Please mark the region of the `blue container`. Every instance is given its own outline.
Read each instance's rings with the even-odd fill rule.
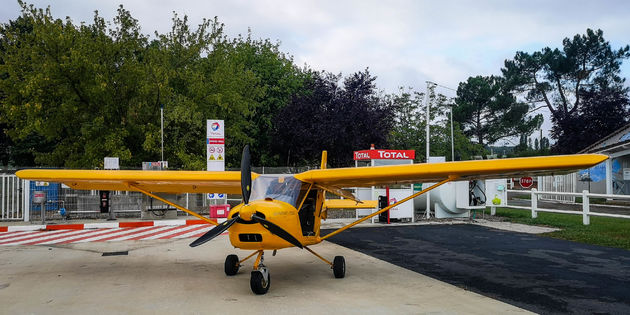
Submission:
[[[60,201],[59,203],[60,198],[61,184],[57,183],[50,183],[46,186],[39,186],[36,184],[43,182],[30,181],[30,193],[32,197],[34,191],[46,191],[46,198],[47,202],[45,207],[47,211],[56,211],[59,209]],[[40,211],[40,204],[33,204],[32,200],[30,200],[31,208],[34,211]]]

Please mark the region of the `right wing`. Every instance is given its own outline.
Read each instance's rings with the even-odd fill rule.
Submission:
[[[448,178],[455,178],[459,180],[478,179],[486,179],[527,176],[561,174],[576,170],[589,168],[607,159],[607,155],[595,154],[581,154],[577,155],[547,156],[503,159],[462,161],[437,163],[429,163],[368,167],[336,168],[308,170],[294,177],[305,182],[323,186],[344,187],[363,187],[398,184],[405,184],[431,182],[438,182]]]

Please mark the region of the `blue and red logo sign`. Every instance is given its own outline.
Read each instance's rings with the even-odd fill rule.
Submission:
[[[220,127],[219,123],[217,122],[213,122],[211,125],[211,130],[213,131],[217,131]]]

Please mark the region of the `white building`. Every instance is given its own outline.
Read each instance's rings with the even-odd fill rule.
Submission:
[[[628,124],[581,151],[580,153],[601,153],[609,156],[608,160],[588,170],[581,171],[579,175],[583,178],[587,176],[591,179],[591,192],[613,194],[630,195],[630,124]],[[582,186],[588,184],[583,181]]]

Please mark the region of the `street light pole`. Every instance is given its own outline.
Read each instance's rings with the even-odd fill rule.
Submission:
[[[163,109],[164,105],[162,104],[160,104],[161,120],[161,160],[160,165],[161,167],[164,160],[164,128],[164,122]]]
[[[431,90],[433,84],[434,87],[436,84],[430,81],[426,81],[427,85],[427,90],[425,95],[426,113],[426,163],[429,164],[430,152],[430,101],[429,94]],[[430,218],[430,195],[428,192],[426,195],[426,207],[425,218],[428,219]]]

